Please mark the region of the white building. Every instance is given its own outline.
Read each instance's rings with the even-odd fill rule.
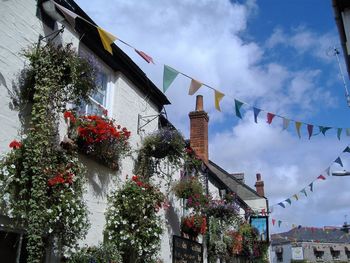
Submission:
[[[87,30],[86,24],[77,22],[74,29],[52,5],[51,13],[42,9],[42,1],[28,0],[0,1],[0,119],[2,126],[0,130],[0,153],[7,153],[9,142],[17,138],[20,125],[16,112],[9,109],[8,105],[10,101],[8,90],[19,73],[27,63],[20,54],[22,50],[38,42],[40,36],[46,36],[64,26],[64,30],[53,41],[57,44],[71,43],[77,51],[85,56],[93,56],[97,63],[102,83],[99,96],[89,107],[94,107],[96,101],[108,110],[109,116],[117,120],[119,124],[128,128],[131,132],[131,147],[136,150],[140,146],[143,136],[158,129],[159,125],[158,118],[139,129],[144,121],[160,115],[164,105],[171,104],[164,94],[160,91],[137,65],[121,50],[116,45],[112,45],[113,55],[105,50],[97,33],[93,30]],[[131,176],[134,163],[131,158],[123,159],[121,168],[117,173],[105,167],[86,157],[81,156],[82,160],[87,167],[87,192],[85,196],[90,214],[91,227],[86,238],[81,244],[95,245],[102,241],[102,233],[105,222],[106,197],[109,192],[116,187],[117,183],[113,178],[118,177],[122,182],[127,175]],[[242,209],[242,216],[246,216],[248,209],[255,211],[268,211],[267,199],[244,184],[210,161],[208,155],[208,149],[204,152],[200,150],[201,145],[208,145],[208,138],[199,138],[199,144],[193,141],[193,136],[191,132],[191,144],[206,164],[209,191],[219,196],[219,189],[225,189],[237,193]],[[174,208],[169,215],[164,216],[166,222],[160,255],[164,262],[172,262],[172,235],[180,235],[179,223],[181,219],[181,211],[178,200],[171,199]],[[94,24],[87,14],[72,0],[57,0],[56,2]],[[4,258],[17,253],[15,249],[4,251],[6,244],[0,242],[0,257]],[[9,218],[0,215],[0,231],[9,231],[6,227]],[[174,175],[174,179],[180,178],[178,170]],[[52,15],[57,16],[55,21]]]

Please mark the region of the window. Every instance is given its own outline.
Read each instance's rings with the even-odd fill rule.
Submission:
[[[90,114],[102,115],[104,110],[106,109],[107,93],[107,75],[102,72],[98,72],[96,78],[97,91],[91,96],[89,101],[87,102],[82,103],[79,110],[81,114],[87,114],[92,115]]]
[[[340,251],[338,250],[334,250],[331,246],[330,251],[333,259],[340,259]]]
[[[314,254],[317,260],[322,259],[324,255],[324,251],[319,250],[315,249],[314,250]]]

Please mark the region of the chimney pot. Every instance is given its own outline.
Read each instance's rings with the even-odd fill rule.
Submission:
[[[265,196],[264,191],[264,183],[261,179],[261,175],[262,174],[258,173],[256,175],[256,180],[257,180],[255,184],[256,189],[256,193],[257,192],[259,196],[263,197]]]
[[[196,98],[196,111],[203,111],[203,96],[201,95],[197,95]]]
[[[256,174],[256,179],[257,181],[261,181],[261,174],[259,173]]]

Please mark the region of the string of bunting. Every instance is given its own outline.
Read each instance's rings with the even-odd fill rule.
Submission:
[[[290,207],[292,204],[292,200],[294,201],[298,201],[302,195],[303,196],[308,197],[308,193],[312,193],[314,190],[314,183],[317,181],[322,181],[326,180],[327,177],[331,175],[331,174],[330,170],[332,165],[336,163],[338,165],[342,167],[343,167],[343,162],[341,158],[342,155],[346,153],[350,153],[350,149],[349,144],[336,159],[319,175],[310,183],[305,187],[300,190],[299,192],[294,194],[286,199],[271,206],[272,207],[276,206],[280,207],[285,208],[287,207],[287,203]]]
[[[310,140],[312,136],[320,134],[326,135],[326,132],[332,129],[336,129],[337,133],[337,137],[339,141],[344,130],[347,137],[350,136],[350,128],[341,128],[311,124],[291,119],[253,106],[236,98],[228,96],[234,100],[234,113],[238,118],[242,119],[242,114],[241,112],[244,107],[252,110],[254,115],[254,122],[258,123],[258,115],[265,111],[266,115],[266,120],[268,124],[271,124],[276,117],[282,119],[283,130],[287,130],[291,122],[294,122],[297,135],[301,139],[301,130],[302,126],[306,126],[307,133]],[[74,29],[76,20],[78,18],[96,28],[100,37],[104,49],[113,55],[112,45],[116,40],[131,48],[148,63],[155,64],[153,58],[144,52],[137,49],[133,46],[89,21],[68,9],[54,2],[56,6],[62,13],[65,18]],[[190,79],[191,80],[188,95],[194,95],[203,85],[214,91],[214,102],[215,108],[219,111],[221,111],[220,103],[225,96],[225,94],[218,90],[202,82],[167,65],[164,65],[163,80],[163,92],[165,93],[176,78],[180,74]],[[318,133],[314,129],[318,127]]]

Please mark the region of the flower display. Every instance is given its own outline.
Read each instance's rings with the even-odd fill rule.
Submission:
[[[185,170],[190,173],[193,172],[197,172],[199,171],[202,164],[202,160],[198,157],[192,147],[189,146],[191,145],[186,145],[184,149],[185,154],[184,155],[184,162]]]
[[[13,140],[9,145],[10,148],[17,149],[21,148],[22,144],[22,143],[16,140]]]
[[[236,203],[232,202],[228,202],[225,200],[211,200],[206,208],[206,213],[208,216],[212,216],[217,218],[226,219],[233,217],[238,216],[239,208],[239,207]]]
[[[192,198],[203,196],[203,194],[204,190],[202,185],[197,176],[186,176],[175,182],[172,188],[172,190],[178,198],[182,198],[187,199]]]
[[[128,181],[118,190],[112,193],[109,197],[108,208],[106,214],[106,224],[104,232],[105,242],[116,247],[121,254],[124,262],[138,262],[141,258],[143,262],[153,262],[157,256],[160,244],[160,237],[162,233],[161,219],[158,212],[161,207],[164,200],[164,196],[157,187],[150,182],[139,176],[134,176]]]
[[[110,119],[105,116],[91,115],[75,117],[73,113],[67,110],[64,114],[65,119],[70,121],[69,136],[75,141],[78,146],[80,151],[94,158],[112,169],[118,169],[120,158],[126,155],[130,152],[130,146],[128,141],[132,133],[126,128],[116,124],[114,120]]]
[[[207,227],[207,223],[206,218],[204,215],[198,214],[193,214],[182,218],[181,225],[181,229],[182,233],[186,234],[190,237],[192,238],[196,238],[199,234],[203,235],[206,233]]]

